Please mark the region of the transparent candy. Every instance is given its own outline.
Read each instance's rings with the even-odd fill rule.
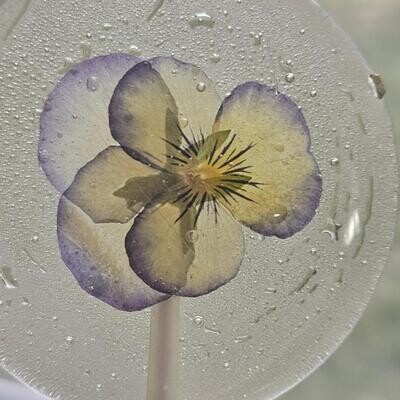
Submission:
[[[323,197],[318,214],[307,228],[288,240],[261,237],[246,230],[246,255],[238,277],[220,290],[199,299],[183,299],[180,365],[179,400],[191,399],[225,400],[273,398],[300,381],[327,358],[349,333],[365,308],[385,264],[391,243],[395,221],[397,170],[392,133],[382,98],[382,83],[368,67],[351,42],[313,1],[270,0],[267,4],[255,0],[178,2],[119,0],[99,5],[97,1],[0,0],[0,292],[0,350],[2,365],[15,376],[52,398],[73,399],[131,399],[145,399],[146,388],[150,310],[131,314],[116,311],[82,291],[61,260],[56,237],[56,212],[59,195],[51,186],[39,167],[37,149],[39,115],[45,99],[57,81],[72,65],[92,56],[120,51],[147,58],[159,55],[171,55],[200,66],[213,79],[222,98],[241,82],[256,80],[274,86],[301,106],[312,133],[313,151],[321,168],[324,181]],[[88,83],[88,90],[96,91],[98,82],[94,76]],[[49,155],[39,153],[42,163]]]

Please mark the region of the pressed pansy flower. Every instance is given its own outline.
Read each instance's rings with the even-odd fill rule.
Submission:
[[[304,117],[298,106],[286,96],[259,82],[248,82],[238,86],[221,102],[212,82],[198,67],[169,57],[160,57],[145,61],[123,54],[115,54],[86,61],[74,67],[63,77],[49,97],[42,112],[39,158],[47,177],[62,194],[58,211],[58,239],[63,260],[85,291],[119,309],[129,311],[144,309],[173,295],[193,297],[206,294],[227,283],[237,275],[245,251],[243,226],[263,235],[288,238],[303,229],[314,218],[321,196],[322,182],[318,166],[311,152],[310,134]]]

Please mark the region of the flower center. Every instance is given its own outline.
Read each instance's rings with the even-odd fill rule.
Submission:
[[[186,147],[182,147],[178,144],[165,140],[169,146],[168,158],[170,159],[170,165],[174,167],[176,174],[181,177],[181,184],[177,190],[174,203],[184,203],[183,211],[176,221],[177,222],[192,208],[196,210],[195,225],[206,203],[212,203],[216,223],[218,215],[218,205],[223,204],[229,206],[240,199],[252,202],[255,202],[246,192],[249,187],[258,188],[262,183],[254,182],[251,173],[251,168],[247,163],[247,154],[255,145],[251,144],[242,149],[235,145],[236,135],[231,135],[231,131],[214,132],[206,138],[202,134],[200,139],[193,138],[192,142],[181,129],[180,131]]]
[[[223,176],[220,170],[204,161],[200,161],[196,159],[192,159],[187,165],[183,167],[183,181],[191,188],[192,192],[202,195],[205,193],[212,195],[214,192],[214,187],[216,183]]]

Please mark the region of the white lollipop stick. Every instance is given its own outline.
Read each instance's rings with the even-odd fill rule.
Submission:
[[[151,315],[150,338],[149,360],[148,373],[147,400],[176,400],[178,391],[178,373],[180,318],[180,298],[173,296],[168,300],[152,307]]]

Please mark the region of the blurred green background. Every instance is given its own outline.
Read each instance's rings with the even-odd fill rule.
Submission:
[[[292,391],[280,398],[284,400],[335,400],[400,400],[400,238],[399,225],[392,259],[366,312],[354,331],[328,362]],[[351,36],[358,45],[371,67],[383,77],[387,91],[386,100],[396,133],[397,144],[400,144],[400,0],[317,0]]]

